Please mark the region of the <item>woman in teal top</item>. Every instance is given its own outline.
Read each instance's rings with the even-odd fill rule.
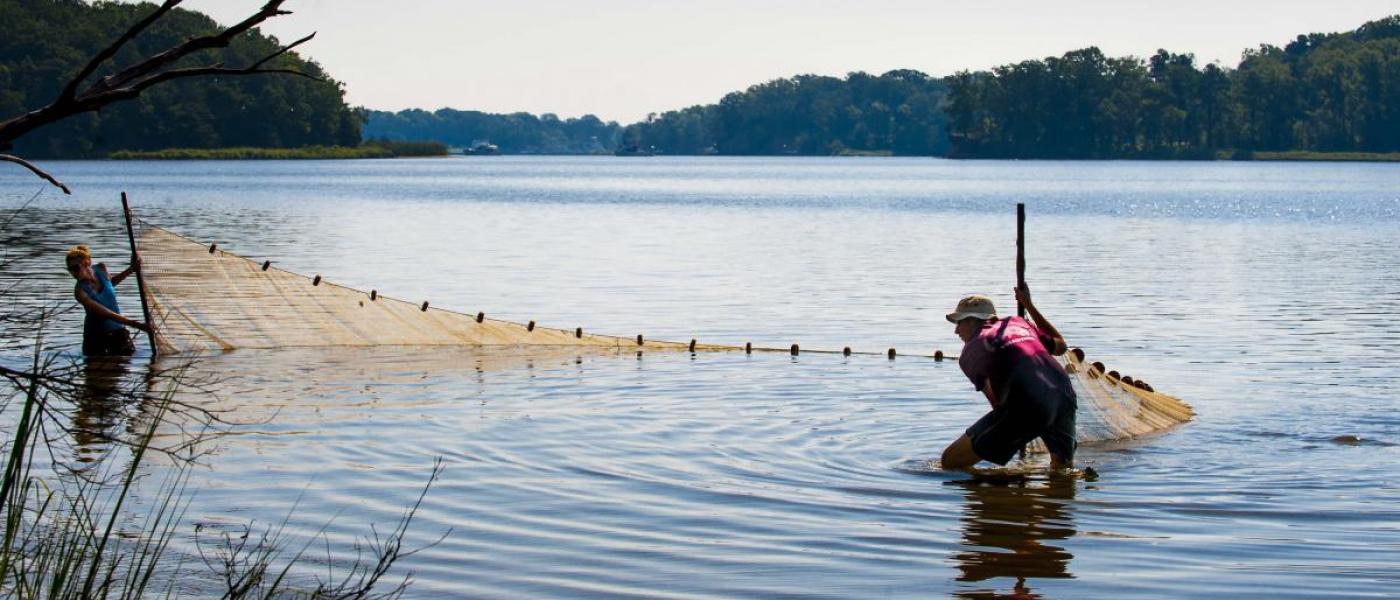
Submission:
[[[114,286],[121,282],[138,268],[139,263],[135,263],[114,277],[109,276],[105,264],[92,265],[89,249],[81,244],[69,250],[66,257],[67,268],[76,280],[74,297],[86,310],[84,325],[83,354],[90,356],[127,356],[134,353],[134,345],[125,327],[129,326],[141,330],[147,330],[147,324],[124,317],[120,312]]]

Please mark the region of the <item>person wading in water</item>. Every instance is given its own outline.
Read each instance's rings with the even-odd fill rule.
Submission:
[[[92,264],[90,251],[85,245],[78,245],[69,250],[66,256],[67,271],[76,279],[74,291],[75,298],[85,310],[83,353],[88,356],[128,356],[134,354],[134,345],[125,327],[129,326],[143,331],[147,329],[147,324],[122,316],[116,297],[115,285],[119,284],[139,267],[139,262],[134,261],[132,265],[114,277],[110,277],[104,263]]]
[[[1063,355],[1067,349],[1064,339],[1049,321],[1034,307],[1028,287],[1023,285],[1015,289],[1016,297],[1035,323],[1019,317],[999,318],[991,300],[981,295],[963,298],[946,318],[956,325],[956,333],[965,343],[958,364],[977,390],[984,393],[992,409],[945,449],[940,459],[943,469],[967,469],[983,459],[1003,466],[1027,444],[1037,438],[1043,439],[1050,454],[1052,468],[1071,468],[1076,447],[1076,396],[1066,371],[1053,356]]]

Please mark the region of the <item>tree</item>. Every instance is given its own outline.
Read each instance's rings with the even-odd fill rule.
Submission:
[[[1133,57],[1107,58],[1092,47],[1063,55],[999,66],[987,72],[956,74],[948,79],[947,110],[952,156],[1027,158],[1191,158],[1216,156],[1221,150],[1400,152],[1400,63],[1400,15],[1369,23],[1350,33],[1300,35],[1282,48],[1266,44],[1247,52],[1233,71],[1212,63],[1198,69],[1193,56],[1160,50],[1145,60]]]
[[[313,38],[313,33],[286,45],[272,49],[244,66],[233,68],[218,62],[193,62],[211,50],[225,48],[234,40],[268,19],[291,13],[280,8],[286,0],[270,0],[255,13],[242,21],[210,35],[198,36],[159,51],[148,53],[128,65],[110,66],[112,59],[144,32],[170,14],[183,0],[167,0],[161,5],[131,26],[115,40],[95,53],[77,73],[68,78],[48,104],[0,122],[0,160],[21,165],[67,193],[72,193],[62,182],[27,160],[12,154],[2,154],[13,149],[16,140],[38,129],[87,113],[95,112],[109,105],[136,98],[151,88],[174,81],[191,78],[232,77],[267,74],[284,74],[320,80],[321,73],[269,66],[271,62]],[[100,77],[93,77],[104,67],[111,71]]]
[[[723,97],[718,103],[665,112],[633,127],[642,138],[642,144],[670,154],[772,155],[776,154],[823,155],[849,152],[878,152],[905,155],[942,155],[947,149],[945,118],[940,106],[946,89],[943,81],[912,70],[894,70],[878,76],[855,71],[842,78],[814,75],[801,75],[769,81]]]

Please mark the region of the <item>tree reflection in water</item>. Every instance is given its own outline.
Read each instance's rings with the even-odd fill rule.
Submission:
[[[1077,483],[1073,476],[1027,477],[1023,476],[997,477],[982,475],[971,479],[947,482],[966,489],[967,506],[962,519],[964,549],[955,555],[959,570],[958,582],[981,582],[1004,578],[1015,580],[1010,590],[1003,592],[988,587],[964,588],[957,593],[958,597],[974,599],[1011,598],[1040,598],[1027,583],[1033,578],[1073,578],[1068,568],[1073,555],[1064,548],[1047,542],[1070,539],[1075,533],[1070,511]]]

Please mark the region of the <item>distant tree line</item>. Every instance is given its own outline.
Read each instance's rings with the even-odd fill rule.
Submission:
[[[899,155],[940,155],[946,153],[947,142],[940,103],[947,89],[943,81],[914,70],[896,70],[877,76],[861,72],[850,73],[846,78],[806,75],[774,80],[726,95],[718,104],[699,106],[649,116],[645,121],[627,127],[622,142],[672,154],[764,155],[769,154],[822,155],[853,153],[885,153]]]
[[[916,71],[900,70],[877,76],[857,72],[842,78],[808,75],[779,79],[726,95],[719,103],[649,115],[645,121],[624,127],[589,116],[563,120],[550,113],[537,117],[527,113],[500,114],[444,109],[436,111],[406,110],[395,113],[370,110],[364,132],[365,136],[392,139],[434,139],[465,148],[478,141],[490,141],[507,154],[574,154],[610,152],[619,147],[633,147],[666,154],[721,154],[744,155],[781,154],[820,155],[862,152],[907,155],[940,155],[947,152],[944,117],[938,108],[946,87],[942,81]]]
[[[1056,57],[1005,65],[986,72],[962,72],[950,77],[946,107],[952,156],[1004,158],[1205,158],[1228,152],[1289,151],[1388,153],[1400,151],[1400,15],[1366,24],[1350,33],[1304,35],[1282,48],[1268,44],[1247,52],[1233,71],[1213,64],[1198,67],[1192,55],[1160,51],[1148,59],[1105,57],[1096,47],[1078,50]]]
[[[19,139],[13,151],[31,157],[101,157],[117,149],[211,148],[245,146],[281,148],[317,145],[358,145],[362,116],[345,104],[342,85],[326,76],[319,66],[291,52],[275,59],[268,67],[287,67],[320,77],[321,81],[300,77],[216,77],[176,80],[149,90],[136,99],[59,122]],[[48,103],[58,95],[63,85],[95,54],[151,10],[153,6],[107,2],[87,3],[80,0],[0,0],[0,115],[16,115]],[[113,70],[191,37],[220,30],[216,22],[201,13],[177,8],[117,52]],[[252,32],[236,38],[219,59],[232,66],[246,65],[279,49],[277,40]],[[98,78],[114,70],[97,72]]]
[[[392,140],[437,140],[453,146],[468,148],[476,142],[489,142],[498,146],[501,152],[511,154],[581,154],[609,152],[615,147],[622,128],[616,122],[604,122],[594,115],[565,119],[549,113],[538,116],[527,113],[498,114],[448,109],[433,111],[411,109],[397,112],[369,111],[364,133],[365,137]]]

